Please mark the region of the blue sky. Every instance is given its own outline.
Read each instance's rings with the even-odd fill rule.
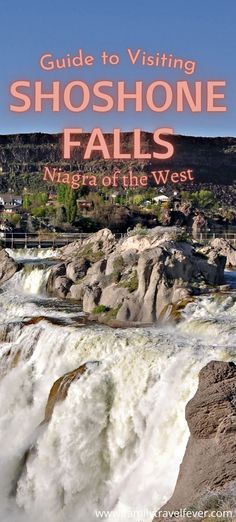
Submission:
[[[82,127],[86,132],[97,126],[106,131],[111,131],[115,127],[119,127],[123,130],[131,130],[136,127],[151,131],[164,126],[172,127],[177,134],[216,136],[236,136],[236,66],[235,62],[236,42],[235,24],[236,14],[236,0],[200,0],[193,2],[186,0],[125,0],[89,0],[81,2],[80,0],[42,0],[38,1],[26,0],[0,0],[1,15],[0,46],[0,134],[37,131],[50,132],[62,132],[65,127]],[[64,83],[79,79],[91,84],[99,80],[110,79],[115,81],[125,80],[129,86],[135,80],[142,80],[146,83],[159,79],[174,83],[181,79],[192,81],[210,79],[227,81],[226,100],[229,109],[227,113],[215,114],[193,114],[189,112],[178,114],[173,110],[160,114],[154,113],[148,109],[139,114],[130,108],[123,114],[115,112],[104,114],[97,114],[88,109],[82,113],[73,114],[64,109],[58,114],[52,113],[48,107],[41,114],[30,111],[26,113],[17,114],[9,112],[9,105],[12,100],[9,94],[9,85],[14,81],[25,79],[32,81],[41,79],[47,87],[54,79]],[[159,52],[171,53],[175,56],[196,61],[197,67],[194,75],[187,75],[180,71],[163,68],[131,66],[127,57],[127,47],[134,49],[140,48],[152,54]],[[47,52],[58,58],[68,54],[74,55],[81,47],[87,54],[93,54],[96,61],[94,67],[81,69],[76,68],[48,72],[40,70],[39,61],[40,56]],[[120,55],[120,64],[116,66],[101,66],[99,57],[103,50]]]

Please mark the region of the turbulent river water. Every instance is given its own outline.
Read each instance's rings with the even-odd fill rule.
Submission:
[[[24,263],[24,268],[1,287],[0,302],[1,309],[0,408],[0,520],[6,522],[96,522],[96,510],[112,510],[112,516],[126,521],[134,510],[157,510],[172,494],[189,435],[185,417],[185,405],[196,391],[199,369],[211,360],[236,361],[236,320],[236,274],[228,272],[225,279],[233,286],[230,292],[217,297],[205,296],[188,305],[179,324],[162,327],[115,329],[99,325],[85,326],[75,321],[82,313],[78,305],[47,297],[45,289],[50,266],[54,262],[55,252],[38,250],[9,251],[10,255]],[[56,406],[50,422],[42,424],[49,391],[55,380],[89,360],[88,370],[79,380],[72,383],[66,399]],[[23,324],[33,317],[44,317],[36,324]],[[52,324],[49,318],[56,318],[62,324]],[[148,515],[141,519],[150,522],[152,517]]]

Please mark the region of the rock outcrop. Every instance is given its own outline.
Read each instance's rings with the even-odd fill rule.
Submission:
[[[181,465],[176,487],[173,496],[162,509],[170,511],[188,508],[196,510],[221,509],[224,501],[224,509],[231,508],[232,504],[236,505],[236,367],[235,363],[217,362],[211,362],[202,369],[199,376],[199,384],[197,392],[186,408],[186,417],[190,431],[190,437],[183,461]]]
[[[216,250],[222,255],[226,257],[226,266],[229,267],[236,267],[236,248],[233,247],[229,241],[222,238],[215,238],[211,243],[211,247],[213,247],[215,251]]]
[[[0,283],[3,283],[8,280],[20,269],[20,265],[17,264],[8,254],[4,249],[0,249]]]
[[[79,379],[85,372],[95,368],[99,363],[96,361],[92,362],[86,363],[74,370],[67,373],[58,379],[53,385],[50,391],[45,411],[45,417],[44,421],[47,422],[51,419],[55,405],[60,402],[66,399],[70,385],[75,381]]]
[[[67,298],[81,301],[84,313],[92,313],[97,309],[99,313],[106,312],[119,321],[127,321],[149,323],[168,318],[178,303],[188,300],[202,288],[205,292],[208,285],[222,285],[224,281],[224,275],[225,257],[212,247],[206,254],[198,253],[193,245],[184,239],[182,230],[175,227],[167,229],[162,227],[157,227],[150,230],[135,230],[125,237],[117,241],[114,235],[107,229],[102,230],[86,239],[72,244],[61,250],[61,263],[52,268],[48,281],[47,290],[61,298]]]
[[[100,259],[105,256],[109,255],[113,250],[117,242],[115,237],[109,229],[105,228],[106,229],[99,230],[97,233],[91,234],[91,236],[85,239],[78,240],[66,246],[61,249],[61,258],[64,259],[74,261],[75,257],[79,258],[83,257],[89,260],[91,257],[91,261],[94,262]]]
[[[64,263],[60,263],[51,269],[51,270],[47,283],[47,291],[50,293],[54,293],[60,298],[66,297],[73,283],[73,281],[66,277],[66,267]]]

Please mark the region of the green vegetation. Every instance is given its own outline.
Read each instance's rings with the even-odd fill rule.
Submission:
[[[82,196],[86,196],[88,201],[92,200],[97,198],[100,205],[103,199],[96,193],[89,193],[89,188],[85,186],[79,189],[75,189],[71,188],[69,184],[59,184],[57,191],[58,204],[59,202],[65,210],[66,220],[71,225],[75,224],[75,221],[79,214],[77,206],[77,200]]]
[[[132,230],[128,232],[128,236],[136,236],[134,235],[144,236],[148,235],[149,230],[145,227],[142,227],[142,225],[138,223]]]
[[[120,304],[117,308],[113,308],[109,309],[110,310],[106,312],[106,318],[109,319],[116,319],[118,312],[121,307],[121,306]]]
[[[191,202],[192,204],[195,208],[204,209],[210,208],[214,207],[217,203],[217,202],[214,195],[212,191],[202,189],[202,190],[197,191],[191,193],[187,191],[183,191],[181,192],[181,196],[183,200]]]
[[[118,256],[118,257],[114,259],[113,263],[113,267],[112,280],[116,283],[118,283],[120,280],[122,271],[124,267],[124,261],[122,256]]]
[[[46,208],[43,206],[38,206],[40,207],[36,207],[32,208],[31,214],[35,217],[40,218],[41,218],[45,217],[46,213]]]
[[[107,312],[111,311],[110,310],[110,308],[103,305],[99,305],[95,307],[94,308],[92,312],[94,314],[101,314]]]
[[[25,193],[23,196],[23,201],[22,203],[23,209],[28,210],[32,207],[36,207],[45,206],[48,200],[48,194],[44,192],[39,192],[31,194]]]
[[[184,230],[177,230],[175,234],[173,234],[173,240],[179,242],[191,242],[190,235]]]
[[[67,185],[65,184],[59,184],[57,191],[57,198],[59,203],[64,204],[65,204],[66,200],[67,189]]]
[[[73,189],[69,186],[67,186],[67,189],[65,201],[65,208],[66,212],[67,220],[68,223],[72,224],[76,221],[75,220],[77,213],[77,191]]]
[[[3,221],[7,221],[11,224],[15,226],[16,225],[19,223],[21,218],[19,214],[4,212],[1,215],[1,217]]]
[[[103,305],[98,305],[93,309],[92,313],[96,315],[101,314],[105,314],[105,318],[108,319],[115,319],[119,310],[121,306],[121,305],[115,308],[110,308]]]
[[[93,263],[98,261],[102,259],[104,257],[104,253],[102,250],[94,251],[93,252],[92,246],[88,244],[80,251],[79,256],[79,257],[83,257],[87,259]]]
[[[147,199],[146,194],[134,194],[132,197],[132,204],[138,206],[141,204]]]
[[[79,191],[71,188],[70,185],[66,184],[59,184],[57,194],[58,198],[58,202],[62,204],[65,210],[66,220],[69,224],[73,225],[75,221],[77,214],[77,200],[79,196]]]
[[[137,290],[138,288],[138,277],[137,270],[134,270],[129,279],[125,281],[120,282],[119,285],[120,286],[127,289],[131,293]]]

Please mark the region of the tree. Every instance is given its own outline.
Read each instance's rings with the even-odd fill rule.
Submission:
[[[215,198],[213,192],[212,192],[208,190],[200,190],[198,194],[199,206],[202,208],[206,208],[214,205],[215,203]]]
[[[134,194],[132,199],[133,205],[139,206],[144,200],[145,202],[146,197],[145,194]]]
[[[187,191],[183,191],[180,193],[181,199],[181,200],[188,201],[186,202],[191,202],[193,198],[191,197],[191,193]]]
[[[65,184],[59,184],[58,187],[57,192],[58,198],[58,202],[62,204],[65,204],[67,192],[67,185]]]
[[[194,192],[191,195],[191,199],[194,205],[200,208],[204,209],[214,205],[215,203],[215,198],[213,192],[212,192],[208,190],[203,190],[202,188],[202,190]]]
[[[48,194],[45,192],[41,192],[38,194],[38,198],[37,201],[39,205],[45,205],[47,203],[48,199]]]
[[[73,224],[75,220],[77,213],[77,199],[78,195],[76,190],[72,189],[69,185],[67,185],[67,189],[65,197],[65,208],[66,212],[67,220],[68,223]]]
[[[39,217],[37,218],[44,217],[45,217],[46,211],[46,210],[44,206],[40,206],[38,207],[34,207],[32,210],[32,215],[35,217]]]
[[[24,194],[23,199],[23,201],[22,205],[24,210],[28,210],[31,205],[31,199],[29,195],[28,194]]]

